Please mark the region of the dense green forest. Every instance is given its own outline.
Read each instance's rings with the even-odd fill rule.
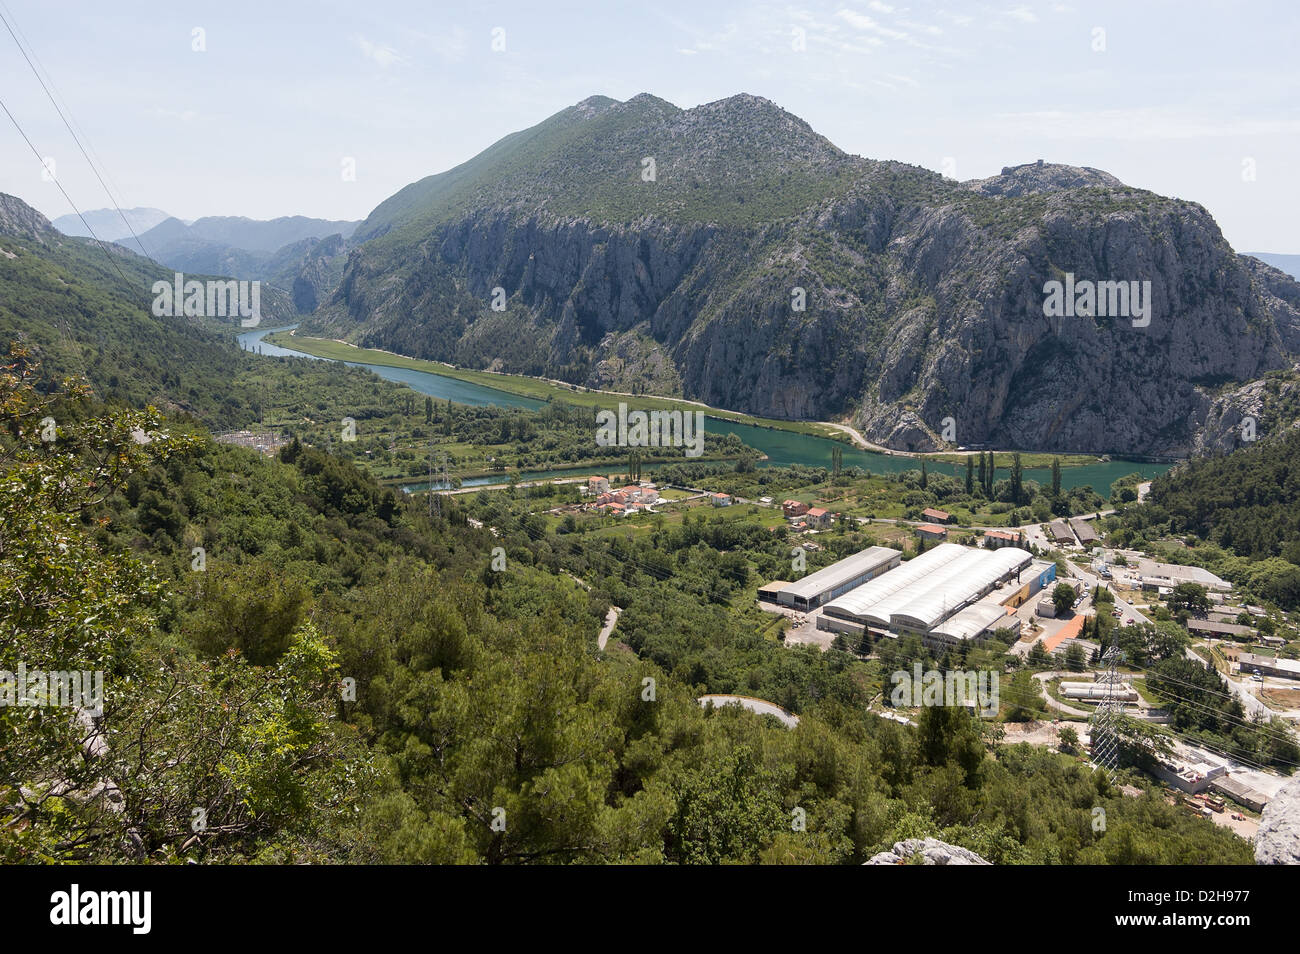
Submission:
[[[1300,430],[1293,428],[1224,456],[1196,458],[1164,474],[1154,482],[1146,505],[1128,508],[1112,520],[1111,542],[1152,550],[1177,562],[1204,566],[1241,586],[1249,595],[1287,610],[1300,609]]]
[[[44,395],[33,387],[42,372],[19,352],[0,381],[3,469],[0,485],[0,614],[8,653],[48,668],[104,671],[104,717],[89,725],[53,708],[0,708],[0,856],[9,861],[67,860],[401,862],[857,862],[903,836],[937,835],[999,862],[1247,862],[1250,848],[1226,831],[1182,813],[1154,793],[1123,799],[1104,777],[1065,755],[1000,743],[990,727],[955,709],[928,708],[913,729],[867,714],[862,702],[876,691],[880,665],[840,650],[794,650],[755,635],[736,596],[751,567],[733,555],[746,548],[775,562],[781,548],[747,528],[698,519],[635,549],[616,535],[531,533],[527,523],[509,524],[511,492],[481,496],[503,526],[475,528],[460,502],[447,498],[435,515],[382,487],[350,461],[295,443],[274,460],[214,442],[192,419],[125,409],[76,394]],[[697,693],[734,690],[762,692],[802,715],[795,730],[739,709],[701,709]],[[619,644],[599,653],[593,638],[607,605],[623,605]],[[1108,810],[1104,833],[1090,825],[1095,804]],[[491,569],[496,545],[507,549],[506,570]]]
[[[41,359],[39,387],[47,391],[72,374],[84,379],[101,399],[139,408],[147,404],[193,414],[213,425],[236,426],[256,419],[254,393],[241,394],[230,382],[251,359],[238,350],[232,334],[239,329],[237,320],[160,318],[150,312],[154,281],[173,281],[174,272],[117,246],[62,235],[47,225],[26,235],[3,235],[4,254],[0,254],[0,326],[5,332],[0,348],[6,351],[11,340],[20,341]],[[263,290],[262,318],[267,324],[294,314],[285,294],[266,286]]]

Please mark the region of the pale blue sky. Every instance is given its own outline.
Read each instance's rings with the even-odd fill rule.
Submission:
[[[1173,0],[948,2],[884,0],[772,3],[654,0],[641,3],[507,2],[456,5],[413,2],[88,2],[3,0],[91,143],[124,206],[154,206],[185,218],[211,215],[361,217],[403,185],[461,162],[496,140],[595,93],[622,99],[647,91],[687,108],[744,91],[772,99],[850,153],[902,160],[968,179],[1037,158],[1102,168],[1131,184],[1203,203],[1238,250],[1299,253],[1300,155],[1300,5],[1290,2],[1177,2]],[[0,28],[0,95],[44,154],[54,156],[60,181],[83,210],[109,204],[7,33]],[[0,116],[0,190],[17,194],[53,218],[70,210],[5,117]],[[342,158],[355,157],[356,181],[342,181]],[[192,29],[205,30],[206,52],[192,50]],[[493,29],[504,29],[504,52],[493,52]],[[1254,182],[1242,177],[1246,160],[1253,160]]]

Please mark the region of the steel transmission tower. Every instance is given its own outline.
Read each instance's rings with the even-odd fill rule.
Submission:
[[[1117,642],[1103,654],[1103,660],[1107,665],[1105,676],[1106,694],[1093,716],[1090,728],[1093,764],[1106,770],[1112,780],[1118,767],[1119,755],[1118,726],[1123,707],[1118,697],[1118,679],[1117,666],[1123,655]]]

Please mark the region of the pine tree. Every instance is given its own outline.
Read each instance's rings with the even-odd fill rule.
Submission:
[[[973,458],[969,455],[966,456],[965,494],[970,495],[973,493]]]

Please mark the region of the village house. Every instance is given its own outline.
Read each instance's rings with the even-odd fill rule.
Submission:
[[[820,529],[830,528],[832,521],[832,515],[824,508],[809,508],[805,515],[805,521],[808,526]]]

